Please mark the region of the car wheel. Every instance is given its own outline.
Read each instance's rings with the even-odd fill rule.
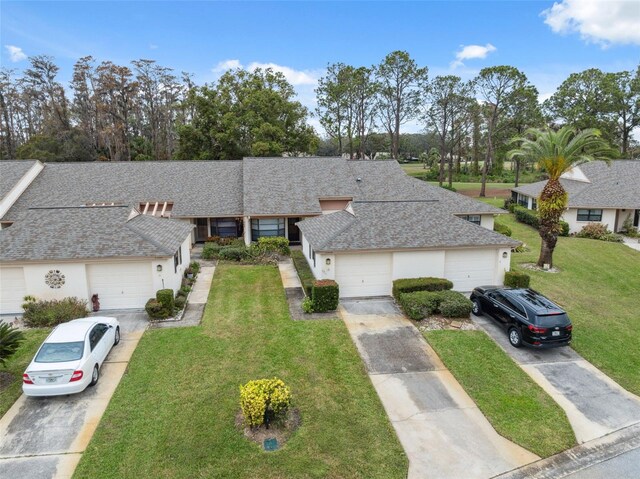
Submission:
[[[472,300],[472,313],[477,316],[481,315],[482,314],[482,310],[479,302],[477,299],[473,299],[475,300]]]
[[[89,386],[93,386],[98,382],[99,378],[99,369],[97,363],[94,367],[92,374],[92,379],[90,383],[89,382]]]
[[[516,348],[518,348],[522,346],[522,337],[520,332],[517,328],[513,327],[509,329],[508,334],[509,341],[512,346]]]
[[[117,327],[115,333],[114,346],[118,344],[119,343],[121,338],[120,337],[120,331],[119,327]]]

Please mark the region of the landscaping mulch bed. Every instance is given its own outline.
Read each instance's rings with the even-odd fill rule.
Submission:
[[[457,318],[453,319],[449,318],[445,318],[439,315],[434,315],[419,321],[411,320],[412,322],[421,332],[438,330],[475,330],[479,329],[478,326],[473,323],[470,318]]]
[[[272,439],[276,439],[278,444],[278,449],[281,449],[294,432],[300,427],[301,422],[300,409],[294,408],[288,412],[285,420],[276,422],[270,424],[269,429],[264,425],[257,427],[245,427],[244,422],[244,417],[240,409],[236,415],[235,420],[236,428],[243,433],[244,436],[250,440],[257,443],[264,448],[265,440]]]
[[[557,273],[561,272],[561,270],[555,267],[549,268],[550,269],[545,269],[541,267],[534,263],[522,263],[518,265],[524,269],[541,272],[548,273]]]

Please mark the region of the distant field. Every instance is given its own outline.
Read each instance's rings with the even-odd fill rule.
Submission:
[[[511,195],[510,189],[514,187],[514,183],[491,183],[487,182],[485,194],[487,198],[502,199],[510,197]],[[466,196],[474,197],[478,197],[481,189],[481,183],[471,183],[453,182],[453,187],[460,193]],[[437,186],[439,182],[429,182],[429,183]]]

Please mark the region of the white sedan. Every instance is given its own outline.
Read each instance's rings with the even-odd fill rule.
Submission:
[[[112,317],[92,317],[75,320],[58,325],[44,341],[23,376],[23,393],[28,396],[51,396],[72,394],[83,391],[86,387],[95,385],[99,378],[100,368],[111,348],[120,342],[120,328],[117,319]]]

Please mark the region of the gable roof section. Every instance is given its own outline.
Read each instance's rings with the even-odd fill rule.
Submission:
[[[77,207],[92,203],[111,203],[132,206],[151,201],[173,201],[172,215],[188,217],[241,216],[243,211],[242,190],[242,161],[167,161],[163,162],[99,162],[77,163],[47,163],[44,169],[8,212],[5,218],[13,219],[30,207]]]
[[[178,248],[190,234],[193,226],[185,221],[174,220],[141,215],[135,209],[131,218],[132,210],[129,206],[107,207],[39,208],[26,210],[20,220],[9,227],[0,231],[0,261],[22,261],[92,259],[102,258],[161,257],[173,256]]]
[[[4,160],[0,162],[0,200],[4,199],[6,196],[16,185],[32,167],[36,164],[36,160],[14,160],[8,161]]]
[[[602,161],[589,162],[578,166],[590,182],[579,181],[563,178],[559,180],[569,195],[568,207],[613,208],[640,208],[640,160],[614,160],[608,165]],[[515,188],[511,190],[531,196],[538,197],[547,181],[542,181]]]
[[[457,217],[450,213],[441,209],[438,201],[353,201],[352,206],[354,214],[342,211],[307,219],[298,223],[299,228],[316,251],[336,251],[386,249],[390,250],[403,249],[416,249],[448,247],[516,246],[520,243],[500,234]]]

